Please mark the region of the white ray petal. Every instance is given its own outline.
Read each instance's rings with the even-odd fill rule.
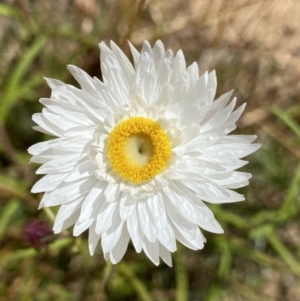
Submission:
[[[95,251],[101,236],[96,233],[95,230],[95,223],[94,223],[90,226],[89,230],[88,243],[89,247],[89,251],[92,257],[94,255]]]
[[[127,221],[127,228],[131,238],[132,242],[137,253],[139,253],[141,252],[143,247],[144,233],[143,233],[140,225],[139,222],[136,210],[134,210],[132,215],[131,216]]]
[[[159,244],[159,255],[168,266],[172,267],[172,259],[170,251],[167,249],[161,244]]]
[[[157,237],[157,230],[154,226],[150,218],[147,207],[146,203],[147,202],[139,200],[137,207],[138,211],[139,221],[142,229],[147,239],[151,242],[152,242],[156,241]]]
[[[61,173],[57,174],[48,174],[42,178],[37,182],[35,184],[32,188],[31,191],[33,193],[44,192],[53,190],[63,181],[66,176],[66,174],[64,173]]]
[[[97,216],[97,218],[95,230],[96,234],[100,235],[104,232],[110,227],[112,226],[113,222],[113,217],[117,215],[117,203],[111,203],[103,202],[101,205],[100,209],[99,207],[99,212]]]
[[[121,236],[122,231],[124,226],[124,222],[119,219],[121,218],[117,219],[116,219],[110,228],[102,234],[101,244],[104,253],[109,252],[116,246]]]
[[[155,265],[159,265],[159,245],[158,241],[152,242],[148,241],[148,239],[146,239],[144,240],[143,249],[144,251],[147,256]]]
[[[120,207],[120,216],[122,220],[126,220],[130,218],[136,208],[136,206],[137,200],[131,197],[130,197],[126,194],[121,198]]]
[[[114,248],[110,251],[110,259],[113,264],[115,264],[119,262],[123,257],[127,249],[129,240],[130,238],[128,231],[126,227],[123,227],[122,231],[121,236]]]

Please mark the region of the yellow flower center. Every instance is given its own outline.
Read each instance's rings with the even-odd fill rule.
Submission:
[[[161,128],[160,124],[148,118],[142,117],[132,117],[123,121],[119,122],[110,134],[108,138],[108,157],[114,171],[120,175],[123,179],[131,181],[135,183],[142,183],[154,177],[162,172],[164,168],[166,168],[172,152],[170,140],[166,132]]]

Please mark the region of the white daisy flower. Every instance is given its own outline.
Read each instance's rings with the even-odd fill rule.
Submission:
[[[227,203],[245,200],[243,196],[231,190],[245,186],[252,174],[234,171],[246,164],[241,158],[257,150],[261,145],[252,143],[257,136],[229,135],[236,127],[235,123],[245,108],[245,104],[233,111],[236,101],[235,97],[230,103],[231,91],[214,100],[217,85],[215,72],[207,73],[199,77],[197,64],[193,63],[187,69],[183,53],[180,49],[174,57],[172,51],[165,51],[161,41],[157,41],[152,49],[146,40],[140,53],[130,44],[134,62],[134,67],[120,49],[112,41],[109,49],[104,43],[100,43],[103,82],[96,78],[92,78],[82,70],[74,66],[67,67],[80,85],[80,89],[53,79],[46,79],[52,90],[51,97],[39,99],[45,107],[42,112],[33,115],[36,130],[58,137],[49,141],[38,143],[28,149],[33,156],[30,161],[43,164],[36,174],[47,174],[34,185],[32,193],[45,192],[39,207],[60,205],[53,229],[56,234],[73,225],[73,235],[77,236],[88,229],[89,233],[88,243],[92,256],[100,239],[105,259],[110,259],[112,263],[118,263],[125,254],[130,239],[137,253],[143,251],[158,266],[160,257],[171,267],[171,252],[176,251],[176,239],[192,250],[203,249],[205,239],[199,228],[216,233],[223,233],[222,229],[205,203]]]

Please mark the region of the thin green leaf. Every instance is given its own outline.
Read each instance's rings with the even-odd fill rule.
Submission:
[[[300,276],[300,263],[293,255],[289,250],[273,231],[273,232],[268,233],[267,237],[270,243],[276,251],[280,256],[283,262],[284,261],[290,269],[292,271],[299,276]]]
[[[222,221],[222,223],[227,223],[233,225],[238,228],[240,229],[244,229],[248,227],[249,225],[246,219],[244,218],[239,217],[239,216],[224,209],[220,206],[212,205],[210,205],[210,208],[213,212],[216,217],[216,219]]]
[[[232,253],[230,249],[230,245],[227,237],[223,238],[224,237],[217,239],[217,243],[220,251],[220,261],[219,266],[218,273],[221,278],[223,277],[227,277],[229,274],[231,269],[232,259]]]
[[[0,258],[0,266],[6,265],[12,262],[14,262],[28,258],[35,257],[38,253],[36,249],[32,248],[28,248],[28,249],[17,250],[6,255],[2,255]],[[72,238],[63,238],[57,240],[47,247],[41,250],[41,252],[48,249],[48,250],[53,251],[62,249],[74,243],[74,239]]]
[[[285,220],[287,220],[294,216],[298,214],[299,208],[297,211],[297,196],[299,195],[300,179],[300,165],[299,163],[294,174],[294,176],[291,182],[287,192],[283,203],[280,209],[280,216],[283,216]]]
[[[4,92],[4,95],[0,104],[0,125],[3,125],[5,123],[9,110],[18,99],[15,97],[16,93],[15,91],[19,88],[21,82],[36,56],[39,54],[46,41],[46,36],[40,36],[27,51],[11,75],[7,84],[6,83],[6,88]]]
[[[17,7],[9,5],[1,4],[0,5],[0,15],[8,17],[14,17],[18,19],[22,16],[22,14],[20,10]]]
[[[2,211],[0,215],[0,240],[1,240],[11,220],[18,210],[19,206],[19,204],[18,200],[14,199],[11,199],[6,205]]]
[[[147,289],[143,283],[142,281],[137,278],[132,270],[130,265],[128,265],[124,262],[122,262],[118,264],[118,269],[121,274],[125,277],[135,290],[141,301],[152,301],[152,299]]]
[[[209,289],[206,297],[205,301],[218,301],[222,299],[220,299],[222,291],[219,285],[215,284],[212,284]]]
[[[277,117],[285,123],[285,125],[289,127],[296,135],[300,140],[300,126],[294,119],[291,115],[280,109],[275,107],[271,107],[269,110]]]

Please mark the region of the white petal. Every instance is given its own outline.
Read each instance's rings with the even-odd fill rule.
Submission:
[[[203,248],[204,246],[204,241],[200,231],[198,227],[195,228],[195,235],[194,239],[190,240],[186,238],[185,234],[178,229],[174,223],[172,226],[172,227],[175,233],[177,240],[178,240],[184,245],[193,250],[198,250]]]
[[[110,43],[112,52],[115,54],[116,58],[118,61],[125,77],[128,83],[132,85],[133,81],[135,75],[135,71],[132,65],[126,56],[116,44],[112,41]]]
[[[66,182],[71,182],[75,181],[79,179],[88,177],[94,174],[94,173],[97,168],[98,167],[94,164],[88,159],[89,160],[82,161],[79,163],[72,169],[64,180]]]
[[[145,201],[140,200],[137,205],[139,218],[140,224],[143,231],[147,239],[151,242],[152,242],[156,241],[157,237],[157,230],[154,226],[150,218],[148,211],[147,206]]]
[[[78,220],[80,219],[78,219],[74,226],[73,231],[73,236],[79,236],[81,234],[90,227],[93,222],[93,219],[87,219],[81,222]]]
[[[79,68],[73,65],[68,65],[68,68],[71,73],[80,85],[82,89],[83,90],[88,92],[91,94],[98,94],[97,90],[96,90],[94,85],[93,80],[86,72]]]
[[[59,210],[56,216],[55,222],[53,228],[54,233],[59,233],[76,223],[80,213],[80,206],[82,202],[82,198],[78,198],[78,199],[74,201],[69,204],[63,205],[59,208]]]
[[[203,154],[208,154],[211,156],[217,156],[231,158],[242,158],[254,152],[259,148],[260,148],[260,144],[222,144],[218,145],[213,145],[205,149],[205,153]]]
[[[170,251],[165,248],[162,244],[159,244],[159,255],[168,266],[172,267],[172,259]]]
[[[111,250],[110,255],[110,259],[113,264],[115,264],[119,262],[123,257],[127,249],[129,240],[130,238],[128,231],[126,227],[123,227],[123,229],[121,235],[121,236],[115,247]]]
[[[73,137],[52,139],[53,140],[38,143],[32,146],[28,149],[28,152],[33,155],[39,155],[43,153],[50,148],[53,148],[54,150],[58,150],[70,152],[81,152],[82,150],[85,146],[88,141],[89,136],[88,138],[82,135],[77,135],[77,137]]]
[[[142,231],[141,226],[140,226],[136,210],[134,210],[132,215],[131,216],[127,221],[127,228],[131,238],[133,244],[137,253],[140,253],[142,249],[143,246],[144,234]]]
[[[66,176],[66,174],[62,173],[58,174],[49,174],[40,179],[39,181],[35,183],[31,190],[32,193],[36,193],[41,192],[50,191],[54,189],[63,181]]]
[[[81,155],[77,153],[71,153],[71,154],[59,157],[59,158],[51,160],[52,161],[47,162],[40,167],[36,172],[37,174],[58,173],[64,173],[70,171],[75,165],[78,161],[80,159]]]
[[[121,236],[122,230],[123,230],[124,222],[120,220],[120,218],[114,220],[114,222],[110,228],[102,234],[101,244],[102,246],[103,252],[109,252],[115,247]]]
[[[158,241],[152,242],[151,242],[146,239],[144,240],[143,249],[144,251],[147,256],[155,265],[159,265],[159,245]]]
[[[104,82],[110,94],[111,98],[114,102],[116,108],[121,104],[128,104],[129,87],[129,83],[127,82],[119,63],[113,52],[102,42],[100,43],[101,57],[101,69]]]
[[[61,204],[70,202],[87,193],[96,183],[94,180],[90,179],[82,179],[84,180],[79,180],[75,182],[69,183],[61,183],[54,191],[45,193],[43,198],[42,201],[45,206],[52,206],[59,205]]]
[[[181,184],[177,182],[170,185],[171,187],[170,191],[166,191],[170,197],[170,201],[175,205],[173,206],[177,207],[181,209],[179,211],[183,219],[187,219],[196,224],[202,228],[208,231],[216,233],[222,233],[224,232],[220,225],[215,219],[212,213],[201,200],[199,200],[197,196],[191,191],[186,188]]]
[[[230,127],[226,127],[220,128],[216,130],[214,129],[205,133],[202,133],[189,142],[185,145],[185,153],[193,153],[198,154],[204,150],[211,145],[215,143],[228,132],[229,132],[235,129],[235,125],[231,125]]]
[[[158,70],[159,66],[159,64],[165,53],[164,49],[164,45],[163,44],[159,39],[155,44],[152,50],[153,54],[153,58],[156,70]]]
[[[257,137],[258,136],[252,135],[229,135],[224,137],[219,140],[218,139],[218,144],[224,143],[225,144],[232,144],[236,143],[241,144],[249,144],[253,142]]]
[[[129,42],[130,49],[133,57],[135,67],[137,67],[140,55],[139,53],[131,43]]]
[[[106,199],[107,202],[114,202],[118,197],[120,191],[117,183],[112,183],[108,185],[104,191],[104,192]]]
[[[171,227],[168,222],[161,194],[157,194],[157,195],[152,197],[147,200],[147,205],[149,214],[153,223],[157,229],[158,232],[157,237],[161,244],[165,246],[169,251],[174,252],[176,249],[176,244],[175,235]]]
[[[89,231],[88,241],[89,249],[91,256],[93,256],[95,252],[98,242],[101,236],[97,234],[96,235],[95,228],[95,223],[90,226]]]
[[[226,157],[214,156],[207,153],[204,154],[198,157],[200,160],[208,162],[216,163],[220,165],[229,171],[230,170],[234,170],[239,168],[247,164],[249,162],[247,161],[246,161],[238,159]]]
[[[227,189],[222,187],[215,183],[211,181],[205,180],[200,181],[200,179],[189,179],[189,181],[182,181],[183,185],[193,190],[199,198],[207,202],[214,203],[222,203],[231,202],[231,191]]]
[[[223,126],[226,121],[230,115],[236,103],[236,98],[234,98],[229,105],[228,105],[223,109],[218,111],[213,117],[210,122],[207,123],[203,126],[202,131],[204,131],[218,127]]]
[[[53,123],[46,119],[42,113],[37,113],[32,116],[33,121],[37,124],[43,129],[50,133],[52,133],[50,134],[57,137],[61,137],[63,133],[61,129],[60,129],[54,124]]]
[[[226,124],[232,124],[236,123],[236,122],[239,118],[240,116],[243,112],[246,106],[246,103],[245,103],[236,110],[233,113],[232,112],[230,116],[225,123]]]
[[[230,91],[220,96],[217,100],[213,101],[213,102],[209,110],[202,120],[201,119],[200,125],[204,125],[205,124],[210,120],[211,120],[216,113],[224,108],[228,102],[231,97],[233,90]]]
[[[136,199],[133,198],[126,195],[121,198],[120,207],[120,216],[122,220],[126,220],[130,218],[136,208],[136,203],[137,203]]]
[[[101,206],[104,201],[105,203],[105,198],[103,192],[103,187],[105,187],[105,183],[99,182],[90,190],[85,198],[81,207],[81,211],[79,219],[79,222],[82,222],[92,217],[96,217]]]
[[[95,230],[96,234],[100,235],[108,229],[113,223],[113,218],[116,214],[117,216],[117,211],[116,206],[117,208],[117,203],[111,203],[103,202],[99,210],[99,212],[97,216],[97,218]]]
[[[50,122],[55,124],[55,126],[59,128],[61,133],[63,133],[67,131],[72,128],[76,127],[76,126],[80,125],[79,123],[72,121],[69,120],[64,117],[54,113],[52,110],[45,108],[44,108],[42,112],[43,112],[43,118],[49,121],[50,124]]]
[[[191,84],[193,85],[198,79],[199,77],[199,71],[198,66],[196,62],[194,62],[186,69],[188,70],[186,70],[189,75]]]
[[[62,85],[66,85],[64,83],[56,79],[44,78],[51,89],[53,89],[58,86]]]
[[[208,176],[209,179],[226,188],[238,188],[243,187],[248,184],[248,179],[252,178],[250,173],[248,173],[233,171],[230,172],[217,174]]]

